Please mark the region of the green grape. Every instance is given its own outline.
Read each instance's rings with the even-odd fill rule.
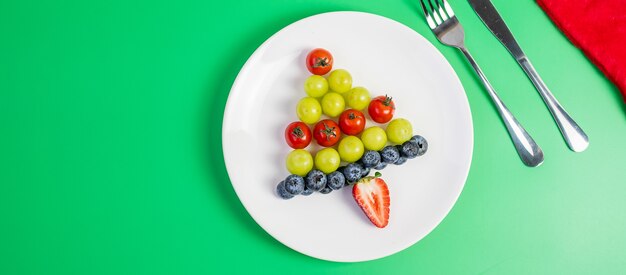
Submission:
[[[311,97],[321,97],[328,92],[329,86],[327,81],[324,77],[317,75],[312,75],[305,81],[304,88],[305,92]]]
[[[370,93],[366,88],[362,87],[355,87],[351,89],[351,90],[347,92],[346,98],[346,102],[349,107],[360,111],[366,108],[369,104],[371,100]]]
[[[348,71],[342,69],[338,69],[332,71],[328,77],[328,82],[330,89],[336,92],[340,93],[344,93],[350,90],[352,83],[352,78]]]
[[[386,131],[388,139],[392,142],[397,144],[401,144],[411,139],[413,131],[411,123],[407,120],[402,118],[398,118],[391,121],[388,125]]]
[[[298,118],[302,121],[308,124],[313,124],[317,122],[320,118],[322,113],[322,109],[320,104],[315,98],[309,97],[305,97],[300,100],[297,105],[296,109]]]
[[[322,98],[321,103],[323,113],[330,117],[336,117],[342,113],[345,108],[345,101],[342,95],[334,92],[329,92]]]
[[[375,127],[370,127],[364,130],[361,136],[361,139],[364,145],[367,150],[372,150],[377,151],[382,150],[385,146],[387,142],[387,136],[384,130],[377,126],[373,126]]]
[[[313,168],[314,163],[311,154],[307,150],[301,149],[296,149],[291,152],[287,155],[286,162],[286,167],[289,172],[293,174],[301,176],[305,176]]]
[[[328,174],[336,171],[340,164],[340,158],[339,154],[335,149],[331,148],[326,148],[319,151],[315,156],[315,167],[324,173]]]
[[[364,147],[362,141],[358,137],[352,136],[347,136],[341,140],[338,146],[338,151],[340,156],[343,161],[350,162],[355,162],[361,158],[364,152]]]

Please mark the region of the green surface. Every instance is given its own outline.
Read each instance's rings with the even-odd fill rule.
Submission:
[[[2,1],[0,10],[0,274],[211,274],[268,272],[310,274],[337,273],[386,274],[559,274],[624,274],[626,270],[626,199],[626,150],[623,143],[626,132],[624,105],[617,91],[552,24],[533,1],[493,1],[552,91],[590,136],[590,149],[580,154],[569,151],[537,93],[511,57],[482,24],[464,0],[450,3],[467,31],[467,44],[508,106],[541,145],[547,158],[539,169],[523,166],[484,91],[459,53],[436,42],[416,8],[417,0],[407,1],[133,1]],[[288,249],[266,233],[248,215],[234,193],[226,173],[221,150],[221,120],[230,86],[248,56],[269,36],[295,20],[318,13],[338,10],[358,10],[386,16],[415,29],[438,47],[456,70],[467,92],[472,109],[475,131],[474,159],[466,186],[453,210],[433,232],[417,244],[388,258],[362,263],[336,263],[317,260]]]

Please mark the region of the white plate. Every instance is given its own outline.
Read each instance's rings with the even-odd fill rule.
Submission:
[[[287,246],[306,255],[330,261],[351,262],[377,259],[405,249],[425,236],[439,224],[455,203],[464,185],[470,165],[473,145],[473,130],[470,110],[463,87],[452,68],[440,52],[424,38],[406,26],[384,17],[360,12],[331,12],[308,17],[285,27],[262,44],[248,60],[234,82],[227,102],[223,123],[223,149],[226,167],[234,189],[247,210],[257,223],[271,235]],[[283,201],[275,193],[275,185],[289,174],[284,165],[285,157],[290,151],[283,138],[284,127],[297,119],[295,110],[298,100],[306,96],[302,85],[309,74],[304,65],[307,52],[316,47],[327,48],[335,58],[334,68],[345,68],[353,75],[353,85],[367,87],[373,96],[387,94],[392,95],[396,104],[396,117],[403,117],[411,121],[415,133],[423,135],[429,142],[429,150],[424,156],[410,160],[402,166],[389,166],[382,171],[383,177],[389,186],[391,201],[389,225],[382,230],[373,226],[355,203],[348,188],[325,195],[318,193]]]

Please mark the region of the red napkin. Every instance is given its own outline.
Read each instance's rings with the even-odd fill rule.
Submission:
[[[536,0],[539,5],[574,44],[581,49],[585,54],[618,88],[626,102],[626,0]]]

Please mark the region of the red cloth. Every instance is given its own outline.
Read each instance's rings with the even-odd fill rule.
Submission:
[[[626,103],[626,0],[536,0],[539,5],[574,44],[581,49],[585,54],[619,89]]]

